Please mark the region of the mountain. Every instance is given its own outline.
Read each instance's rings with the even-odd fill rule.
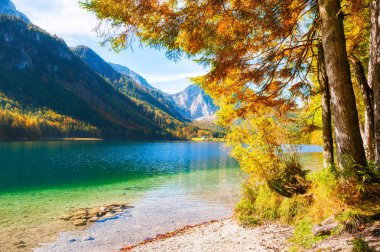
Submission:
[[[154,91],[159,91],[159,90],[150,85],[144,78],[135,72],[128,68],[119,64],[109,63],[112,68],[116,71],[123,75],[127,76],[136,82],[140,85]]]
[[[182,120],[187,121],[191,121],[191,118],[188,117],[185,110],[177,104],[174,101],[171,97],[171,95],[167,94],[156,88],[155,88],[148,83],[143,77],[126,67],[121,65],[110,63],[110,64],[114,69],[120,73],[125,74],[130,77],[138,83],[141,88],[150,94],[163,104],[171,111],[177,114],[177,118],[182,118]]]
[[[170,96],[173,102],[182,109],[182,115],[187,118],[194,120],[204,119],[206,120],[214,117],[216,112],[219,108],[214,104],[210,96],[207,95],[199,86],[195,85],[191,85],[181,92]]]
[[[79,46],[71,50],[78,56],[94,71],[104,78],[108,80],[121,92],[129,96],[135,97],[141,100],[149,103],[181,121],[192,120],[215,120],[215,112],[219,109],[214,104],[211,98],[197,85],[191,85],[180,93],[172,95],[167,94],[153,87],[141,76],[125,66],[106,62],[91,49],[85,46]]]
[[[110,64],[105,61],[91,49],[85,46],[79,46],[71,50],[82,59],[85,64],[93,71],[97,73],[115,87],[118,91],[127,96],[138,100],[150,108],[150,110],[154,111],[158,109],[162,112],[182,122],[187,121],[178,110],[171,102],[167,101],[162,92],[154,88],[147,83],[146,80],[126,67],[120,65]]]
[[[17,17],[25,21],[25,22],[30,24],[31,23],[27,16],[17,10],[14,4],[9,0],[0,0],[0,15],[9,15]]]
[[[212,100],[200,87],[196,85],[192,85],[187,88],[181,92],[177,94],[171,95],[165,93],[151,86],[144,78],[128,68],[124,66],[119,65],[110,63],[113,68],[120,73],[125,74],[133,79],[142,86],[147,88],[152,94],[154,96],[167,104],[171,104],[172,110],[176,110],[183,117],[192,120],[215,120],[215,112],[219,109],[214,104]]]
[[[142,105],[137,103],[118,91],[100,76],[92,71],[82,60],[73,53],[63,40],[50,35],[38,27],[29,24],[23,19],[6,15],[0,15],[0,92],[2,99],[0,104],[4,110],[6,106],[13,108],[7,100],[19,104],[20,109],[13,109],[11,113],[18,113],[18,117],[23,118],[30,114],[37,115],[38,125],[46,119],[45,111],[51,111],[61,119],[61,121],[53,120],[55,124],[64,125],[64,129],[70,132],[72,120],[78,125],[89,125],[93,128],[99,129],[103,137],[121,137],[138,139],[147,138],[170,138],[170,134],[156,123]],[[15,124],[15,117],[9,121],[6,116],[2,119],[11,126]],[[26,111],[20,116],[21,111]],[[69,118],[67,122],[63,118]]]
[[[190,123],[191,121],[210,117],[214,109],[211,99],[197,86],[193,86],[176,95],[169,95],[151,86],[143,77],[126,67],[106,62],[90,48],[82,46],[70,49],[62,39],[51,35],[31,23],[25,15],[17,11],[13,3],[9,1],[0,0],[0,138],[80,137],[126,138],[131,139],[187,139],[199,135],[199,131],[204,131],[202,124]]]

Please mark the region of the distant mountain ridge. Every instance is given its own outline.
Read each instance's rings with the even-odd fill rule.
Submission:
[[[180,114],[185,118],[192,120],[214,120],[216,111],[220,108],[215,105],[210,96],[207,95],[199,86],[195,85],[191,85],[184,90],[176,94],[171,95],[163,92],[151,86],[143,77],[126,67],[121,65],[110,63],[113,68],[120,73],[126,74],[127,75],[138,82],[141,86],[145,87],[151,91],[155,92],[155,96],[157,96],[162,100],[166,100],[166,103],[171,103]]]
[[[146,79],[141,76],[132,70],[124,66],[118,64],[110,63],[109,63],[110,65],[113,69],[121,74],[129,76],[132,79],[142,86],[144,86],[149,89],[153,90],[160,91],[149,84]]]
[[[183,109],[182,115],[193,120],[214,118],[213,117],[219,108],[215,105],[210,96],[207,95],[199,86],[195,85],[191,85],[181,92],[170,96],[174,103]]]
[[[30,24],[31,23],[28,17],[21,12],[18,11],[13,3],[9,0],[0,0],[0,14],[7,15],[11,15],[20,18],[25,21],[25,22]]]
[[[154,88],[147,83],[145,79],[135,73],[127,68],[120,65],[116,65],[108,63],[104,60],[90,48],[82,45],[72,49],[72,50],[78,57],[82,59],[84,63],[90,67],[90,69],[97,73],[102,77],[109,81],[118,91],[132,98],[132,97],[151,105],[151,108],[157,108],[180,121],[187,121],[187,119],[178,112],[178,108],[166,99],[162,94],[162,92]]]

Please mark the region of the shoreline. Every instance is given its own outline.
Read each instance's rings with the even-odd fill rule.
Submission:
[[[292,227],[277,225],[279,224],[268,224],[252,228],[247,228],[240,226],[231,218],[211,221],[191,226],[187,226],[165,234],[159,235],[155,238],[146,240],[137,244],[121,248],[120,252],[154,252],[175,251],[188,252],[201,251],[203,252],[228,251],[288,251],[291,245],[288,241],[292,235],[293,231]]]
[[[54,141],[103,141],[106,139],[100,138],[90,138],[72,137],[65,137],[59,138],[61,137],[56,138],[52,137],[54,138],[18,138],[4,139],[0,139],[0,142],[32,142],[39,141],[43,142]]]
[[[114,217],[119,213],[124,215],[130,207],[123,203],[111,203],[107,204],[102,204],[102,206],[96,206],[81,208],[73,208],[61,209],[64,211],[56,212],[53,214],[46,213],[38,219],[34,218],[29,220],[24,224],[20,225],[20,223],[13,223],[5,218],[3,223],[0,222],[1,226],[0,233],[0,251],[32,251],[46,244],[54,243],[60,235],[67,232],[74,233],[84,232],[92,227],[97,222],[89,220],[91,216],[90,217],[84,216],[80,216],[76,214],[86,208],[89,212],[102,207],[107,208],[111,206],[122,206],[123,211],[115,211]],[[100,216],[98,219],[102,221],[107,218],[113,218],[113,216],[105,215],[113,209],[111,207],[110,211],[105,210],[104,216]],[[71,213],[75,219],[71,220],[66,217]],[[76,220],[83,220],[87,220],[84,222],[75,223]],[[3,225],[8,222],[11,224]]]
[[[148,251],[157,252],[175,251],[188,252],[200,251],[205,252],[224,251],[292,251],[293,245],[290,241],[294,231],[294,227],[286,226],[276,223],[269,223],[259,226],[251,228],[240,226],[232,217],[226,218],[213,219],[202,222],[183,222],[181,226],[174,228],[156,228],[154,233],[147,234],[145,229],[141,227],[140,231],[136,233],[136,239],[131,243],[122,246],[114,250],[122,252],[144,252]],[[14,248],[20,251],[73,251],[91,251],[92,247],[86,247],[96,239],[90,231],[98,225],[105,225],[109,227],[114,224],[104,221],[96,222],[82,226],[78,226],[68,225],[59,218],[60,224],[54,226],[50,231],[43,234],[39,233],[39,239],[34,240],[35,246],[30,241],[33,237],[17,240],[18,234],[16,231],[11,238],[13,241],[13,247],[5,247],[6,251],[13,251]],[[376,235],[380,227],[380,221],[367,226],[364,231],[359,234],[352,234],[344,232],[336,236],[332,236],[315,244],[310,249],[302,249],[302,251],[350,251],[353,247],[352,242],[355,237],[364,237],[373,251],[380,251],[380,237]],[[119,226],[126,225],[125,218],[129,219],[132,207],[108,220]],[[123,231],[119,229],[108,228],[102,230],[102,235],[110,242],[118,239],[114,236],[116,232]],[[66,240],[66,245],[57,247],[53,246],[45,246],[51,244],[58,236]],[[85,246],[73,247],[69,247],[74,243],[80,242]],[[42,231],[38,227],[34,227],[31,231],[36,232]],[[98,251],[110,251],[104,247]],[[73,240],[74,234],[77,235]],[[225,247],[228,243],[228,249]],[[44,239],[41,239],[41,234]]]
[[[283,226],[275,223],[271,223],[251,228],[239,226],[233,218],[224,219],[206,222],[191,226],[187,226],[165,234],[161,234],[152,239],[147,239],[139,243],[122,248],[119,252],[162,252],[171,251],[192,252],[196,251],[209,252],[261,251],[300,251],[308,251],[312,252],[323,251],[351,251],[354,249],[353,240],[361,236],[368,244],[370,251],[380,252],[380,237],[379,233],[380,227],[380,220],[365,227],[365,229],[359,233],[351,233],[344,231],[338,235],[329,237],[315,244],[310,248],[301,248],[292,244],[291,240],[294,230],[292,226]]]
[[[167,190],[161,190],[159,194],[161,208],[157,208],[157,197],[150,198],[146,198],[133,204],[133,208],[128,209],[114,217],[102,221],[98,221],[86,227],[85,231],[77,232],[61,232],[52,243],[42,244],[33,250],[38,252],[71,251],[99,251],[118,251],[127,245],[134,244],[149,240],[162,234],[166,234],[185,227],[214,220],[218,220],[227,218],[231,216],[232,212],[231,208],[227,208],[220,206],[211,205],[205,202],[194,207],[194,202],[187,197],[175,196],[176,205],[171,205],[173,195],[167,195]]]

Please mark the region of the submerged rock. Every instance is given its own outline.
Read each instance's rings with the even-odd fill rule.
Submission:
[[[73,223],[74,226],[82,226],[87,225],[87,220],[85,219],[76,219],[78,220],[74,220]]]
[[[88,218],[88,222],[95,222],[101,219],[98,217],[93,217],[89,219]]]
[[[132,207],[125,204],[111,204],[111,205],[89,208],[85,208],[73,210],[67,213],[60,218],[66,221],[71,221],[74,226],[82,226],[104,219],[111,218],[115,217],[115,215],[123,212],[127,209]]]
[[[66,214],[61,217],[62,220],[69,221],[72,217],[72,215],[70,214]]]
[[[26,246],[25,242],[21,240],[22,241],[15,242],[14,245],[16,248],[25,248]]]
[[[101,211],[100,208],[101,207],[94,207],[96,208],[92,208],[88,211],[89,215],[93,216],[97,216],[100,211]]]
[[[88,213],[89,212],[85,209],[81,209],[76,211],[71,215],[74,216],[86,216]]]
[[[105,215],[104,214],[104,218],[113,218],[115,215],[110,212]]]

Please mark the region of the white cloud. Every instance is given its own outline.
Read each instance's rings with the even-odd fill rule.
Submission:
[[[61,37],[65,38],[70,45],[76,44],[76,41],[88,38],[96,39],[96,33],[94,30],[98,22],[94,15],[81,8],[77,0],[53,0],[47,1],[25,0],[13,0],[18,10],[19,10],[28,16],[32,23],[48,31]]]

